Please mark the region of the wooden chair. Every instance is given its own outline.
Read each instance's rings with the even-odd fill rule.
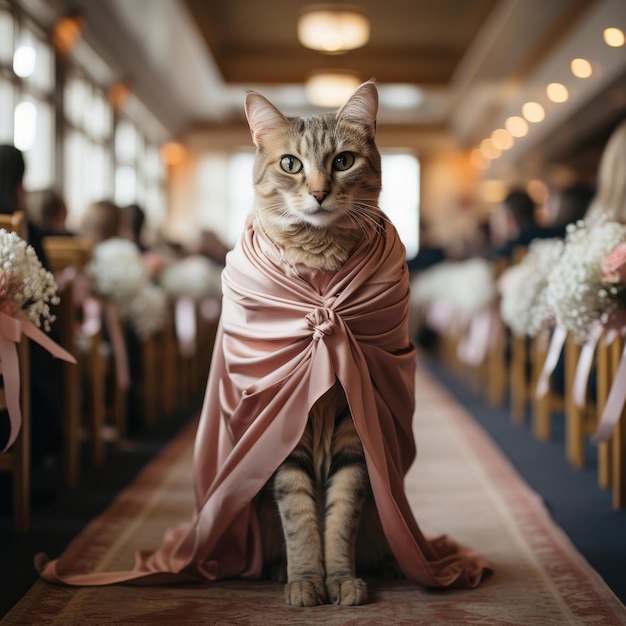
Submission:
[[[490,347],[486,356],[485,374],[486,378],[485,390],[488,403],[492,406],[498,408],[503,406],[507,388],[508,363],[507,362],[507,330],[499,315],[496,322],[497,326],[494,330],[494,340]]]
[[[59,294],[60,302],[57,313],[62,345],[71,353],[78,357],[78,349],[76,333],[77,323],[77,310],[75,304],[75,277],[67,271],[70,267],[78,273],[82,272],[91,255],[91,241],[78,237],[45,237],[43,244],[52,271],[58,276],[64,276]],[[83,372],[84,365],[79,358],[78,365],[63,363],[64,388],[63,392],[64,402],[64,448],[66,485],[74,488],[78,483],[80,467],[81,404]]]
[[[598,343],[596,359],[597,386],[596,393],[596,401],[597,415],[601,416],[603,412],[610,389],[612,367],[609,348],[606,343],[606,334],[605,332]],[[599,487],[604,489],[611,487],[611,476],[612,472],[611,451],[612,446],[610,442],[603,442],[598,444],[598,483]]]
[[[20,387],[20,406],[22,418],[21,430],[16,440],[10,449],[0,456],[0,471],[5,471],[11,474],[12,482],[13,522],[15,530],[19,532],[27,532],[30,522],[30,445],[31,441],[30,430],[30,375],[28,341],[23,335],[17,347],[19,363]],[[17,212],[11,215],[0,215],[0,228],[16,232],[19,236],[24,237],[25,231],[23,212]],[[3,388],[0,397],[0,409],[6,410],[6,403]]]
[[[623,407],[621,416],[608,443],[599,443],[599,465],[598,470],[600,487],[612,487],[612,499],[614,509],[621,509],[626,507],[626,407]],[[598,416],[602,413],[624,349],[624,338],[618,335],[608,347],[602,338],[598,348],[597,369],[598,388],[597,393],[597,404]]]
[[[532,392],[529,376],[528,338],[511,332],[510,339],[510,404],[511,418],[513,423],[519,425],[524,423],[526,414],[526,410],[529,399]]]
[[[611,455],[613,504],[614,508],[619,509],[626,507],[626,406],[623,406],[620,419],[616,426],[611,439]],[[614,378],[617,371],[621,356],[624,350],[624,337],[618,336],[610,347],[612,377]]]
[[[160,382],[161,398],[161,402],[164,413],[168,414],[174,411],[177,405],[178,400],[179,388],[178,348],[176,336],[173,307],[170,307],[164,328],[158,339],[157,349],[160,355],[160,370],[158,376]]]
[[[85,400],[84,407],[89,417],[88,428],[92,443],[92,459],[95,466],[103,466],[105,453],[105,426],[108,415],[114,426],[117,442],[121,443],[126,437],[127,390],[120,388],[116,381],[116,370],[111,351],[104,343],[103,318],[104,304],[98,307],[99,323],[85,335],[75,329],[80,328],[76,318],[78,311],[74,309],[73,327],[74,345],[80,342],[81,348],[77,350],[80,354],[81,366],[77,381],[68,382],[68,389],[76,383],[84,393]],[[55,271],[72,267],[81,272],[91,258],[92,242],[89,238],[77,237],[50,237],[45,240],[46,251],[54,261]],[[71,449],[76,451],[77,441],[72,433]],[[80,427],[68,426],[68,431],[75,433],[79,432]],[[107,387],[112,390],[113,399],[109,402]],[[80,423],[80,418],[71,417],[71,424]],[[75,461],[71,459],[68,464],[70,468],[75,466]],[[74,480],[74,469],[69,479]]]
[[[565,374],[564,389],[565,397],[564,401],[565,417],[565,445],[566,457],[573,467],[580,469],[584,468],[586,464],[586,440],[588,436],[594,429],[596,418],[596,407],[588,402],[582,408],[575,404],[573,390],[577,364],[580,357],[581,347],[574,340],[572,333],[568,333],[565,345]]]
[[[541,441],[548,441],[552,434],[552,415],[558,411],[563,411],[564,405],[564,398],[559,393],[555,393],[551,381],[546,393],[539,398],[536,394],[536,385],[547,357],[550,338],[549,332],[542,332],[532,339],[531,352],[531,378],[533,382],[532,397],[532,428],[534,436]]]

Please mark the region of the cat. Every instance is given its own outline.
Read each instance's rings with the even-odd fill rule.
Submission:
[[[376,236],[384,216],[377,204],[381,186],[381,159],[375,141],[378,94],[373,80],[360,85],[338,112],[288,119],[262,95],[250,91],[246,97],[245,112],[257,150],[254,167],[255,218],[267,236],[280,250],[285,261],[295,268],[330,273],[340,270],[359,241]],[[264,569],[273,578],[285,582],[285,599],[289,605],[310,606],[329,602],[345,605],[359,605],[367,601],[367,584],[356,575],[357,568],[378,571],[383,566],[395,575],[400,573],[385,539],[371,492],[363,448],[351,417],[343,387],[338,382],[313,405],[303,438],[258,497],[259,520],[263,535]]]

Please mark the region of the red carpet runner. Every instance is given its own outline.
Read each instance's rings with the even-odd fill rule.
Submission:
[[[66,588],[38,582],[7,615],[1,624],[148,624],[280,625],[285,624],[370,624],[379,625],[406,624],[443,625],[478,624],[503,625],[626,624],[626,609],[552,521],[537,495],[524,484],[513,468],[467,414],[436,382],[420,371],[417,382],[418,408],[414,422],[418,451],[417,461],[408,476],[406,488],[416,517],[425,533],[446,533],[484,555],[494,565],[495,573],[476,590],[431,591],[406,582],[369,581],[371,601],[366,606],[347,608],[327,605],[308,609],[291,608],[284,605],[281,585],[238,581],[216,583],[207,586]],[[157,457],[127,490],[68,547],[63,561],[72,572],[101,571],[130,568],[135,550],[157,546],[165,529],[188,518],[193,506],[190,469],[194,430],[188,428]]]

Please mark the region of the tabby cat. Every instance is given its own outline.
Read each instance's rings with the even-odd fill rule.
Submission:
[[[246,99],[246,113],[257,152],[254,169],[256,200],[256,219],[266,234],[282,251],[283,257],[291,266],[331,272],[340,269],[360,240],[374,236],[383,216],[377,205],[381,184],[380,156],[374,141],[378,96],[372,81],[362,84],[336,114],[324,114],[301,118],[287,118],[259,93],[249,92]],[[288,604],[306,606],[330,602],[346,605],[363,604],[367,598],[367,584],[356,575],[356,564],[378,568],[382,560],[395,564],[384,538],[371,493],[362,445],[353,423],[343,389],[338,381],[311,409],[304,436],[259,497],[259,517],[263,533],[264,565],[269,576],[286,582],[285,597]],[[280,514],[281,525],[272,516]]]

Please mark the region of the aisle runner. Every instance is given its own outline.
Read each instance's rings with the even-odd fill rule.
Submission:
[[[425,533],[445,533],[485,555],[493,565],[496,573],[475,590],[430,591],[406,582],[370,581],[371,603],[354,609],[327,605],[299,610],[283,604],[282,585],[265,582],[217,582],[206,586],[63,588],[39,581],[5,618],[2,624],[148,624],[213,624],[218,625],[349,624],[414,624],[435,625],[486,624],[501,625],[626,624],[626,609],[551,520],[537,495],[526,487],[518,475],[466,412],[428,375],[420,371],[417,381],[418,411],[414,422],[419,458],[407,478],[407,491],[418,521]],[[137,479],[102,516],[96,519],[68,548],[63,561],[72,572],[130,568],[135,550],[159,545],[164,529],[188,518],[194,504],[190,480],[194,428],[190,428],[177,438]]]

